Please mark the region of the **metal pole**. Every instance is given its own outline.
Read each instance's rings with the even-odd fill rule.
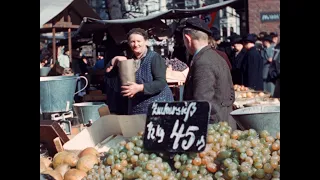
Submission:
[[[92,57],[94,64],[97,62],[97,57],[96,44],[94,43],[92,43]]]
[[[56,30],[54,26],[52,29],[52,42],[53,56],[53,64],[57,63],[56,62],[57,55],[56,57],[57,54],[56,53],[56,37],[55,36]]]
[[[71,28],[68,28],[68,43],[70,56],[69,57],[70,63],[72,63],[72,45],[71,32]],[[71,18],[69,14],[68,17],[68,22],[71,22]]]

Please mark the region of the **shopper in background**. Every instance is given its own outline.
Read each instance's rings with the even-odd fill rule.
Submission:
[[[276,82],[275,85],[275,89],[273,95],[274,98],[280,98],[280,41],[275,47],[273,52],[274,52],[272,64],[271,65],[269,71],[270,78]]]
[[[273,43],[272,41],[272,46],[273,48],[278,44],[279,40],[278,33],[276,32],[271,32],[270,35],[272,37]]]
[[[243,47],[242,38],[240,35],[234,34],[236,35],[234,35],[230,37],[230,42],[232,46],[233,50],[232,52],[231,59],[232,68],[231,73],[233,81],[233,85],[234,84],[242,85],[243,83],[243,74],[241,70],[241,66],[243,61],[243,59],[246,53],[246,49]]]
[[[270,35],[266,35],[268,36],[265,36],[262,42],[263,42],[263,48],[261,51],[261,55],[263,62],[263,73],[264,91],[270,92],[272,96],[274,91],[275,86],[275,82],[271,78],[269,74],[269,70],[271,63],[272,65],[273,53],[273,48],[271,45],[273,41],[271,36]]]
[[[263,90],[263,72],[262,74],[263,68],[263,61],[259,52],[255,46],[256,38],[257,37],[253,34],[249,34],[243,38],[243,43],[244,47],[247,51],[243,59],[243,64],[242,62],[241,70],[243,74],[243,85],[250,88],[257,90]]]

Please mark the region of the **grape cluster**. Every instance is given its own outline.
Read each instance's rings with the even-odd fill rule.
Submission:
[[[103,165],[105,164],[99,163],[99,165],[94,165],[93,169],[92,169],[88,172],[88,176],[82,180],[106,180],[110,178],[111,168],[108,166]]]
[[[272,137],[266,130],[259,133],[252,129],[243,131],[238,130],[232,131],[231,127],[225,122],[209,125],[208,130],[206,149],[200,153],[188,153],[176,154],[170,158],[161,154],[150,153],[144,150],[142,132],[137,136],[132,137],[128,142],[122,142],[116,147],[110,149],[101,163],[90,170],[85,180],[114,180],[127,179],[150,180],[231,180],[280,180],[280,133],[277,133],[276,137]]]

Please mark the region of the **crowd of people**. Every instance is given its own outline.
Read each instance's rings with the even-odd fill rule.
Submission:
[[[56,56],[57,60],[54,64],[53,59],[53,55],[52,44],[44,45],[44,43],[40,43],[40,68],[45,67],[50,67],[51,70],[48,75],[50,76],[63,75],[72,74],[76,76],[84,76],[90,81],[91,79],[89,73],[92,74],[100,71],[104,71],[104,58],[99,53],[96,64],[90,64],[90,61],[85,57],[81,51],[83,49],[79,48],[69,49],[69,46],[58,46]],[[78,93],[75,97],[76,102],[80,102],[82,98],[86,93],[86,90]],[[85,83],[84,81],[78,81],[77,86],[77,91],[83,88]]]
[[[106,54],[98,56],[98,61],[94,64],[93,70],[102,70],[105,74],[105,92],[107,96],[107,103],[111,113],[118,114],[146,114],[149,106],[152,102],[161,101],[169,102],[174,101],[173,95],[168,86],[168,80],[173,79],[185,81],[183,100],[190,100],[207,101],[211,104],[210,122],[227,121],[233,129],[237,128],[235,122],[230,115],[235,98],[233,84],[240,84],[256,90],[264,90],[270,92],[275,97],[280,97],[279,93],[280,83],[280,46],[277,33],[272,33],[268,34],[263,32],[258,35],[253,34],[249,34],[243,37],[234,33],[228,38],[230,42],[221,42],[220,30],[216,28],[209,28],[200,18],[189,18],[178,28],[175,34],[175,44],[174,51],[169,57],[164,58],[158,53],[148,48],[148,32],[139,28],[135,28],[129,31],[126,43],[121,45],[121,49],[113,50],[117,45],[112,45],[112,38],[107,38],[107,50]],[[45,49],[40,47],[40,66],[59,66],[64,69],[70,68],[75,75],[87,75],[89,63],[79,50],[71,49],[72,61],[70,61],[70,49],[67,47],[59,47],[57,54],[57,64],[52,65],[52,52],[50,48]],[[127,60],[134,59],[136,82],[127,82],[127,85],[122,85],[119,75],[118,62]]]
[[[233,74],[233,82],[236,84],[242,84],[248,87],[252,88],[256,90],[263,90],[268,92],[272,95],[274,95],[275,88],[276,82],[279,77],[280,73],[279,69],[280,61],[278,54],[280,51],[280,42],[278,42],[278,35],[272,31],[269,35],[265,32],[261,32],[258,37],[254,34],[250,34],[243,38],[238,35],[234,35],[230,37],[230,41],[231,45],[234,50],[230,58],[233,65],[232,76]],[[279,97],[280,95],[276,92],[275,96]]]
[[[280,85],[280,44],[278,34],[275,32],[260,32],[259,35],[254,34],[250,34],[243,36],[233,33],[228,37],[228,41],[221,41],[220,30],[215,27],[211,27],[211,34],[209,37],[209,43],[217,53],[225,59],[231,70],[231,72],[233,83],[246,86],[256,90],[262,90],[268,92],[275,97],[280,97],[279,91]],[[171,57],[180,59],[187,64],[190,65],[192,55],[186,55],[186,49],[180,36],[180,34],[176,34],[174,50]],[[277,83],[277,91],[275,89]]]

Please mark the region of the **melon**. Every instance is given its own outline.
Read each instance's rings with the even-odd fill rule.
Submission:
[[[71,167],[67,164],[62,164],[60,165],[56,168],[55,167],[55,171],[59,172],[62,176],[63,178],[65,174],[70,168]]]
[[[86,173],[91,169],[92,169],[94,165],[99,163],[98,157],[94,155],[90,154],[88,155],[86,155],[80,158],[78,162],[76,167],[77,169],[82,171]]]
[[[80,152],[82,153],[79,154],[79,158],[83,157],[83,156],[91,154],[91,155],[95,155],[95,156],[99,157],[99,153],[96,149],[92,147],[89,147],[87,148]]]
[[[53,161],[52,163],[54,168],[55,168],[62,164],[67,164],[72,167],[75,167],[79,158],[78,158],[76,154],[64,151],[58,153],[54,156]]]
[[[76,169],[71,169],[67,171],[64,176],[64,180],[81,180],[88,175],[84,172],[80,170]]]
[[[60,165],[63,164],[64,164],[64,160],[66,155],[70,153],[69,152],[63,151],[62,152],[58,152],[58,153],[54,155],[52,165],[53,163],[53,167],[55,168]]]
[[[79,159],[77,155],[73,153],[70,153],[66,155],[65,154],[64,163],[70,165],[68,166],[74,167],[76,166]]]

